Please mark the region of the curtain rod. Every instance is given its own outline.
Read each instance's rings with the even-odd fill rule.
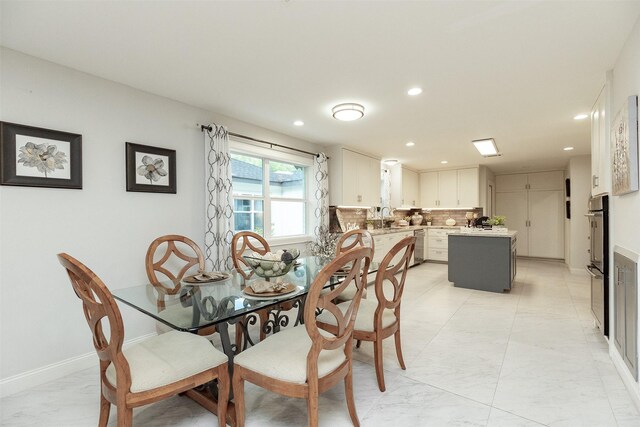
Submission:
[[[259,139],[232,132],[228,132],[229,135],[232,136],[257,142],[269,145],[272,147],[278,147],[302,153],[316,157],[318,157],[321,155],[318,153],[314,153],[299,149]],[[213,130],[212,126],[199,125],[203,133],[205,129],[210,132],[214,131]]]

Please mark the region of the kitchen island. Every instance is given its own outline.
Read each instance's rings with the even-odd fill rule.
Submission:
[[[448,280],[458,287],[495,292],[501,292],[511,289],[516,273],[516,231],[477,231],[453,233],[448,235]]]

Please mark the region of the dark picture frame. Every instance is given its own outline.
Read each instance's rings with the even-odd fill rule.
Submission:
[[[126,142],[126,190],[130,192],[144,192],[177,194],[176,175],[176,152],[175,150]]]
[[[38,187],[74,189],[82,189],[82,135],[78,134],[6,122],[0,122],[0,185]]]

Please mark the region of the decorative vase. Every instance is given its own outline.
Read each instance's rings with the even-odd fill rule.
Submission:
[[[415,214],[411,216],[411,224],[414,225],[419,225],[422,223],[423,217],[423,216],[418,213],[415,213]]]

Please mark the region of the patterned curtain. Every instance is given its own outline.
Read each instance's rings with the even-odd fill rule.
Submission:
[[[211,131],[206,130],[205,137],[205,179],[206,183],[205,194],[205,255],[207,271],[221,271],[233,269],[230,247],[233,234],[231,226],[232,215],[233,217],[231,167],[227,129],[222,126],[211,124]]]
[[[328,157],[323,153],[318,153],[314,159],[314,170],[313,170],[316,183],[315,198],[316,205],[314,213],[316,222],[314,230],[315,237],[318,238],[322,235],[329,232],[329,194],[328,171]]]

